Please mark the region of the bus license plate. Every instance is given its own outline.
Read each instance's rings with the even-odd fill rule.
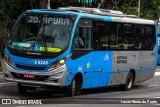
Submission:
[[[24,74],[24,78],[35,78],[35,75],[33,74]]]

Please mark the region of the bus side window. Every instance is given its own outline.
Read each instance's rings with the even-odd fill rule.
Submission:
[[[104,49],[108,49],[108,45],[109,33],[109,28],[108,24],[105,24],[104,28],[100,30],[103,32],[100,34],[100,46],[102,50]]]
[[[128,49],[133,50],[134,48],[134,35],[133,37],[132,32],[131,28],[132,30],[132,25],[130,24],[124,24],[124,39],[123,37],[124,41],[123,39],[124,46],[123,49],[125,49],[130,50]]]
[[[143,49],[153,49],[155,45],[155,41],[154,43],[155,39],[156,38],[152,35],[154,35],[153,32],[154,31],[153,26],[145,26],[145,35],[144,36],[145,40],[143,46],[144,44]]]
[[[143,44],[144,38],[143,39],[144,35],[144,26],[139,25],[135,25],[137,26],[134,26],[134,30],[135,44],[135,49],[139,49],[137,50],[144,49],[142,48]]]
[[[110,30],[110,38],[109,42],[110,44],[110,49],[119,49],[118,42],[117,28],[117,23],[111,23]]]
[[[96,21],[94,22],[93,31],[93,41],[94,49],[97,50],[104,50],[108,49],[109,44],[108,46],[108,44],[109,40],[108,42],[109,36],[109,23],[104,22],[100,21]]]
[[[75,37],[74,36],[73,47],[74,49],[79,48],[78,37],[79,39],[79,28],[76,28]]]
[[[91,34],[91,28],[79,27],[76,29],[76,31],[73,44],[74,49],[91,49],[92,48],[91,45],[91,39],[92,41],[91,36],[92,32]]]

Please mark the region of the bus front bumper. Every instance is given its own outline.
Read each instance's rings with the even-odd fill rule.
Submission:
[[[3,60],[2,61],[2,67],[4,78],[7,81],[17,82],[25,85],[40,86],[40,87],[47,86],[52,86],[63,87],[65,86],[67,71],[66,65],[65,64],[58,68],[48,72],[34,72],[24,71],[16,70],[9,65]],[[25,75],[23,74],[28,74],[35,75],[36,79],[26,78],[22,77]]]

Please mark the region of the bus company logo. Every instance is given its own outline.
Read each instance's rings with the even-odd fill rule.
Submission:
[[[109,60],[110,59],[108,54],[106,54],[103,59],[105,60]]]
[[[2,99],[2,104],[12,104],[11,99]]]
[[[127,64],[127,56],[121,56],[115,55],[114,58],[114,63],[117,64]]]
[[[43,55],[41,53],[37,53],[31,52],[27,52],[28,55]]]
[[[82,71],[83,70],[82,66],[79,66],[78,69],[78,71]]]
[[[35,104],[33,105],[39,104],[37,105],[42,104],[42,101],[40,100],[35,99],[37,100],[33,99],[34,100],[27,100],[13,99],[2,99],[2,104],[5,105],[10,105],[8,104],[17,105],[30,104]]]
[[[29,64],[33,64],[34,62],[34,60],[31,60],[27,63]]]
[[[137,60],[136,59],[136,55],[134,53],[133,57],[133,61]]]
[[[87,64],[87,68],[90,68],[91,65],[89,61]]]
[[[114,63],[117,64],[117,61],[118,55],[115,55],[114,58]]]

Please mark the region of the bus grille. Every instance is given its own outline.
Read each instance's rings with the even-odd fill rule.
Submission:
[[[25,79],[24,74],[16,73],[13,72],[11,73],[14,78],[26,80],[31,80],[44,81],[48,79],[49,77],[50,76],[42,75],[35,75],[35,78],[26,78]]]
[[[47,68],[45,67],[39,67],[27,66],[16,64],[17,67],[22,69],[33,70],[45,70]]]

